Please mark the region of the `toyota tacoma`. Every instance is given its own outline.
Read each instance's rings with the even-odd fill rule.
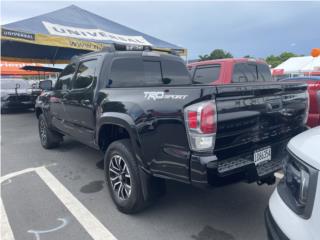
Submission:
[[[64,136],[70,136],[81,142],[104,152],[104,169],[106,180],[112,199],[119,210],[125,213],[133,213],[142,209],[165,192],[165,179],[170,179],[201,187],[220,186],[234,182],[244,181],[270,184],[274,182],[274,172],[281,169],[287,143],[290,138],[304,130],[307,118],[308,104],[307,86],[301,83],[271,82],[250,82],[225,85],[192,85],[192,80],[183,60],[173,52],[160,52],[150,48],[139,49],[112,45],[99,52],[95,52],[72,58],[71,62],[61,73],[54,87],[49,81],[42,81],[43,93],[38,97],[36,105],[36,115],[38,119],[40,140],[43,147],[48,149],[59,146]]]

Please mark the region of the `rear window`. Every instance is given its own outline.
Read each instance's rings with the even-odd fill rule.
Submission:
[[[190,75],[186,67],[182,62],[169,60],[163,60],[162,63],[162,69],[164,82],[165,84],[176,85],[182,85],[191,84],[191,80]]]
[[[247,63],[238,63],[234,65],[232,81],[233,83],[254,82],[258,82],[273,81],[269,67],[265,64]]]
[[[158,61],[144,60],[140,58],[121,58],[114,60],[111,69],[110,77],[108,83],[108,87],[131,87],[148,86],[171,85],[183,85],[191,83],[190,76],[184,64],[178,61],[174,61],[166,60]]]
[[[213,82],[219,79],[220,72],[221,68],[221,65],[217,64],[218,65],[212,65],[198,66],[195,71],[193,77],[193,83],[196,84],[208,84]]]
[[[142,81],[144,78],[143,84],[148,85],[157,85],[161,84],[162,80],[161,63],[158,61],[143,61],[143,65],[144,75],[142,78]]]
[[[258,69],[259,79],[262,79],[262,81],[273,81],[273,79],[271,75],[270,67],[265,64],[257,64]]]

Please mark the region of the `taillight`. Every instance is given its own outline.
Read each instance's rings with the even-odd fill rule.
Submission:
[[[320,113],[320,91],[319,89],[316,93],[317,103],[318,109],[318,113]]]
[[[188,137],[190,148],[195,151],[211,151],[214,149],[217,126],[216,106],[214,101],[207,101],[188,106],[185,110],[185,118]]]
[[[214,107],[213,104],[208,104],[201,110],[200,127],[201,131],[206,134],[212,133],[216,132],[216,124],[214,119],[215,115]]]
[[[198,128],[197,127],[197,112],[193,111],[189,111],[188,114],[188,124],[189,128],[194,129]]]

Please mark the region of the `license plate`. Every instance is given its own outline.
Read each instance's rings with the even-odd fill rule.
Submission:
[[[271,160],[271,147],[264,147],[266,148],[259,149],[254,152],[254,161],[255,165],[257,165],[267,161]]]

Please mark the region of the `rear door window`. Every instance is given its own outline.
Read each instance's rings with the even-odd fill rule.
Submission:
[[[194,73],[193,82],[195,84],[209,84],[219,79],[221,69],[221,65],[219,64],[215,65],[212,65],[198,66],[195,71]]]

